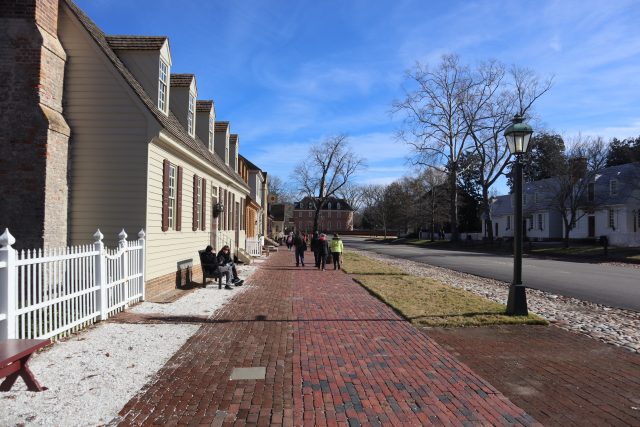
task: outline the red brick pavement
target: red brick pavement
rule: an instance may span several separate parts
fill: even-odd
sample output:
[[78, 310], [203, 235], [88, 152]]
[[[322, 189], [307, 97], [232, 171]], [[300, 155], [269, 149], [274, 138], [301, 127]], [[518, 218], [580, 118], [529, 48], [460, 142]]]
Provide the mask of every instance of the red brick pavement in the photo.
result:
[[[539, 425], [536, 421], [432, 340], [405, 321], [341, 272], [320, 272], [310, 267], [298, 268], [293, 266], [293, 253], [282, 251], [271, 256], [263, 268], [256, 272], [249, 282], [251, 287], [231, 301], [211, 319], [201, 320], [203, 325], [159, 372], [157, 378], [149, 384], [121, 410], [122, 424], [171, 425], [328, 425]], [[234, 367], [266, 367], [266, 380], [228, 380]], [[194, 322], [199, 319], [174, 317], [170, 321]]]

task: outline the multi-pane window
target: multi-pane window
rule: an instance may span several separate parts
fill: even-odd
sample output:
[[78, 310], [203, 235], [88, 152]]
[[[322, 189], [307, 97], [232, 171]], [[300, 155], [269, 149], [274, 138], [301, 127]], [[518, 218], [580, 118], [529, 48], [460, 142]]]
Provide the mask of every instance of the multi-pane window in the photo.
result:
[[168, 225], [170, 229], [175, 229], [176, 206], [177, 196], [177, 167], [172, 164], [169, 167], [169, 186], [168, 221]]
[[610, 179], [610, 195], [617, 195], [618, 189], [617, 190], [618, 185], [618, 181], [616, 179], [612, 179], [611, 181]]
[[214, 121], [213, 116], [210, 116], [209, 121], [209, 149], [212, 153], [214, 149]]
[[194, 134], [194, 125], [195, 103], [195, 98], [194, 94], [190, 92], [189, 95], [188, 115], [187, 117], [188, 133], [193, 136]]
[[337, 202], [337, 209], [340, 210], [341, 209], [341, 205], [340, 202]]
[[506, 230], [510, 230], [511, 226], [511, 216], [507, 216], [506, 221], [507, 219], [506, 224]]
[[310, 210], [308, 213], [309, 218], [310, 218], [314, 215], [313, 214]]
[[168, 76], [169, 74], [168, 69], [168, 65], [160, 58], [159, 67], [159, 78], [158, 101], [158, 107], [161, 111], [166, 112], [167, 110], [167, 98]]
[[330, 210], [331, 210], [332, 206], [331, 202], [328, 202], [327, 205], [327, 209]]
[[608, 220], [609, 228], [615, 230], [615, 210], [613, 209], [609, 209], [608, 212]]
[[544, 218], [543, 214], [538, 214], [537, 216], [538, 228], [539, 230], [543, 230], [544, 228]]
[[539, 203], [539, 194], [540, 193], [536, 192], [534, 194], [534, 203], [537, 204]]

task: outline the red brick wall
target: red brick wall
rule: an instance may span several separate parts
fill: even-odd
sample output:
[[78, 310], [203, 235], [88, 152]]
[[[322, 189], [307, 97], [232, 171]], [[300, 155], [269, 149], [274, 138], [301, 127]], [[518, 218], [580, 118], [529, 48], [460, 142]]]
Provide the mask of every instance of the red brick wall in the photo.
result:
[[16, 248], [67, 245], [67, 165], [69, 129], [62, 114], [63, 83], [66, 55], [57, 38], [58, 0], [14, 0], [9, 2], [3, 2], [0, 20], [0, 116], [0, 155], [5, 165], [0, 172], [0, 228], [8, 227], [17, 240]]

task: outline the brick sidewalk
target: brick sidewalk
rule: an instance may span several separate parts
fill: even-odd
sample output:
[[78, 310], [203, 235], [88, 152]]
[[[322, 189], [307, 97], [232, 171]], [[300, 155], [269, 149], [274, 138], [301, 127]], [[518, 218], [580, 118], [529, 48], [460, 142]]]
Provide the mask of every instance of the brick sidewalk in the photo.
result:
[[[300, 268], [293, 267], [293, 252], [282, 251], [271, 255], [262, 268], [249, 281], [251, 286], [210, 319], [171, 317], [170, 322], [202, 322], [202, 327], [159, 372], [157, 380], [147, 386], [121, 410], [122, 424], [201, 425], [431, 425], [538, 425], [535, 420], [428, 337], [403, 320], [388, 307], [340, 272], [320, 272], [310, 267]], [[229, 380], [235, 367], [266, 367], [266, 375], [264, 380]]]
[[546, 426], [569, 426], [640, 425], [640, 355], [556, 327], [504, 325], [491, 327], [470, 328], [426, 329], [425, 332], [490, 382], [512, 400]]

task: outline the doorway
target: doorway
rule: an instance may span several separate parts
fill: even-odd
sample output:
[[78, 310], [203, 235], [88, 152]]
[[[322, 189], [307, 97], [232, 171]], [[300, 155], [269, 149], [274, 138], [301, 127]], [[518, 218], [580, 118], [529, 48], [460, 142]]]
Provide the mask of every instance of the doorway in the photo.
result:
[[588, 216], [588, 237], [595, 237], [595, 216]]

